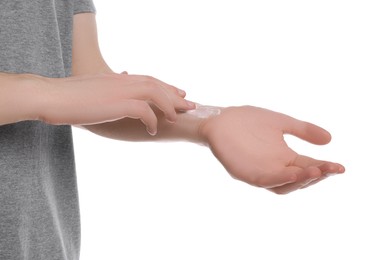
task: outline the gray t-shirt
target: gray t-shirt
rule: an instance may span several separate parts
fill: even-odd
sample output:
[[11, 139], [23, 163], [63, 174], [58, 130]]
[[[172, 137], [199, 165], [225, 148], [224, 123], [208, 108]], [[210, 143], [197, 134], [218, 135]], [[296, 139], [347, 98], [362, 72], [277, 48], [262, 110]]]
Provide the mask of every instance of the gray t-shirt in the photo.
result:
[[[80, 222], [78, 198], [72, 139], [71, 126], [53, 126], [34, 121], [27, 121], [14, 124], [0, 126], [0, 260], [74, 260], [79, 259], [80, 244]], [[71, 47], [73, 14], [85, 12], [94, 12], [93, 0], [0, 0], [0, 71], [14, 73], [31, 73], [53, 78], [70, 76], [72, 55]]]

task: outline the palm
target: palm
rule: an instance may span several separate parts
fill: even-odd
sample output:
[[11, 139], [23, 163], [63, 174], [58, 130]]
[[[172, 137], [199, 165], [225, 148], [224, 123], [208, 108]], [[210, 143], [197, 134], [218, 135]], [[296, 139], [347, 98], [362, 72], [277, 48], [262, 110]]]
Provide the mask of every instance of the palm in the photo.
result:
[[287, 193], [324, 179], [330, 173], [344, 172], [344, 168], [339, 164], [317, 160], [304, 156], [299, 155], [287, 146], [283, 135], [287, 133], [295, 135], [314, 144], [326, 144], [331, 140], [328, 132], [312, 124], [300, 121], [285, 115], [268, 110], [249, 106], [242, 107], [232, 107], [224, 109], [221, 115], [207, 119], [202, 126], [202, 133], [206, 138], [209, 146], [213, 153], [233, 177], [255, 186], [263, 187], [277, 193]]

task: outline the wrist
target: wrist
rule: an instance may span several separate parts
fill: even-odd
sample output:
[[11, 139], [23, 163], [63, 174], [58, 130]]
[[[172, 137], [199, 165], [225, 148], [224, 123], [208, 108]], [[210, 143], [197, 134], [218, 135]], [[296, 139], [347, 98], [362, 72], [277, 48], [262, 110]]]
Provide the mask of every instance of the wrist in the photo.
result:
[[179, 130], [174, 132], [179, 134], [184, 140], [196, 143], [203, 145], [207, 145], [206, 131], [203, 131], [208, 123], [212, 119], [216, 117], [221, 114], [222, 108], [214, 106], [210, 106], [197, 104], [195, 109], [186, 111], [179, 114], [177, 122], [175, 128], [178, 128]]
[[41, 82], [42, 81], [42, 77], [30, 74], [20, 74], [0, 73], [0, 91], [1, 95], [0, 100], [0, 125], [29, 120], [38, 120], [41, 109], [40, 102], [42, 101], [43, 89]]
[[223, 119], [222, 121], [223, 116], [229, 108], [227, 107], [209, 107], [210, 111], [209, 113], [208, 111], [208, 117], [205, 118], [201, 123], [198, 129], [198, 136], [200, 136], [200, 141], [201, 139], [202, 144], [208, 146], [209, 144], [209, 139], [213, 138], [213, 134], [214, 135], [223, 131], [223, 129], [231, 127], [230, 124], [223, 123]]

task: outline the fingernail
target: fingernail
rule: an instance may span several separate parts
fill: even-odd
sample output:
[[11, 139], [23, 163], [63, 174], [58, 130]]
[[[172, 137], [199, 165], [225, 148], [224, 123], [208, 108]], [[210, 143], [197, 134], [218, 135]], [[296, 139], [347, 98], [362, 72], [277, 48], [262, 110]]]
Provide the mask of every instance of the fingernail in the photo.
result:
[[172, 119], [167, 118], [167, 121], [170, 123], [175, 123], [177, 121]]
[[157, 134], [157, 130], [153, 130], [147, 127], [146, 130], [151, 136], [155, 136]]
[[196, 108], [196, 103], [195, 103], [191, 101], [186, 100], [186, 102], [189, 108], [194, 109]]
[[166, 115], [166, 120], [171, 123], [175, 123], [177, 119], [176, 114], [171, 116]]
[[186, 92], [184, 90], [178, 89], [178, 91], [179, 95], [183, 97], [186, 96]]

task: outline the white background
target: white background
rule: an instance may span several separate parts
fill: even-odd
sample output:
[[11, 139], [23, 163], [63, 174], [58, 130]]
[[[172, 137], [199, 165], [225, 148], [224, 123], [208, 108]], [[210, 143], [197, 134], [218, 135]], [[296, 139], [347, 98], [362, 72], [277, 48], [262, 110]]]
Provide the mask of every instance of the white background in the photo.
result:
[[82, 220], [82, 260], [117, 259], [177, 259], [221, 259], [225, 260], [250, 259], [290, 259], [367, 259], [366, 168], [366, 96], [363, 91], [366, 86], [367, 56], [367, 9], [364, 1], [312, 0], [305, 1], [265, 0], [249, 1], [219, 0], [154, 0], [95, 0], [101, 48], [105, 59], [116, 72], [126, 70], [130, 73], [151, 75], [186, 90], [188, 99], [205, 104], [225, 106], [249, 104], [264, 107], [315, 123], [329, 130], [333, 136], [332, 142], [325, 146], [315, 146], [288, 136], [289, 145], [298, 152], [317, 158], [340, 162], [346, 166], [346, 174], [328, 179], [313, 187], [282, 196], [233, 180], [205, 147], [187, 143], [130, 143], [109, 140], [78, 129], [74, 131]]

